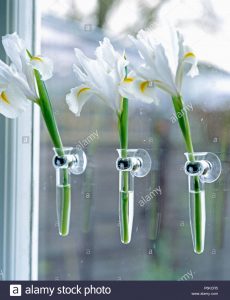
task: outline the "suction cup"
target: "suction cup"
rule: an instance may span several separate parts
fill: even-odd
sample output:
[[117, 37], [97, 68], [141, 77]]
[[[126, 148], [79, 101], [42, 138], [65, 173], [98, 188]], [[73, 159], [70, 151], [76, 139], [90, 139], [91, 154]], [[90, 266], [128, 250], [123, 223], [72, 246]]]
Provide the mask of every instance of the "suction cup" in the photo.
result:
[[137, 169], [132, 171], [133, 175], [137, 177], [143, 177], [147, 175], [151, 169], [151, 160], [150, 156], [146, 150], [142, 149], [137, 149], [134, 154], [134, 157], [137, 158], [138, 161], [139, 159], [140, 165]]

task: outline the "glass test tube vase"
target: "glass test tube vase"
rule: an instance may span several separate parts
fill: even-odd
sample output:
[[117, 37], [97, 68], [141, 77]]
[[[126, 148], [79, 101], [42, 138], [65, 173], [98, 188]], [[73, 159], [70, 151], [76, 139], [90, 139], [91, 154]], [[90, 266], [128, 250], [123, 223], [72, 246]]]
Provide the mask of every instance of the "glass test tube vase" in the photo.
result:
[[130, 243], [131, 239], [133, 223], [134, 213], [134, 177], [142, 177], [146, 176], [149, 172], [151, 168], [151, 159], [147, 151], [143, 149], [117, 149], [119, 156], [116, 162], [116, 167], [119, 172], [119, 212], [120, 232], [121, 242], [125, 244]]
[[221, 173], [221, 164], [220, 160], [216, 154], [208, 152], [196, 152], [194, 153], [185, 153], [187, 161], [184, 168], [185, 172], [188, 176], [189, 203], [189, 210], [190, 224], [193, 244], [194, 252], [200, 254], [204, 251], [205, 239], [206, 215], [205, 183], [211, 183], [217, 180]]
[[63, 147], [62, 149], [54, 148], [55, 154], [53, 158], [53, 165], [56, 170], [56, 203], [57, 217], [59, 233], [62, 236], [67, 236], [69, 232], [70, 223], [71, 203], [71, 188], [70, 175], [73, 174], [77, 175], [82, 174], [85, 170], [87, 162], [86, 156], [83, 150], [79, 148], [67, 147]]

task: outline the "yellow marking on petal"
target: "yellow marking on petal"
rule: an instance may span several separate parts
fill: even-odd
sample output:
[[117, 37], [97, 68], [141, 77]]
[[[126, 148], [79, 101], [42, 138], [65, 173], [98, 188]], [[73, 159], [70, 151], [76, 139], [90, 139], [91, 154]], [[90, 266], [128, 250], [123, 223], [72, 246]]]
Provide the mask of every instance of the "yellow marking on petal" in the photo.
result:
[[32, 55], [31, 60], [35, 60], [38, 61], [43, 62], [43, 59], [39, 57], [33, 56]]
[[142, 93], [144, 93], [146, 89], [149, 85], [149, 81], [145, 81], [140, 84], [140, 89]]
[[1, 92], [0, 97], [5, 103], [10, 104], [10, 102], [5, 92], [3, 92], [5, 91]]
[[81, 88], [77, 93], [77, 97], [79, 97], [81, 93], [86, 92], [84, 91], [90, 90], [90, 88], [84, 87], [85, 88]]
[[129, 83], [133, 82], [134, 80], [134, 78], [130, 77], [126, 77], [124, 80], [124, 82]]
[[195, 58], [195, 54], [192, 52], [187, 52], [186, 54], [185, 52], [184, 59], [192, 57], [193, 58]]

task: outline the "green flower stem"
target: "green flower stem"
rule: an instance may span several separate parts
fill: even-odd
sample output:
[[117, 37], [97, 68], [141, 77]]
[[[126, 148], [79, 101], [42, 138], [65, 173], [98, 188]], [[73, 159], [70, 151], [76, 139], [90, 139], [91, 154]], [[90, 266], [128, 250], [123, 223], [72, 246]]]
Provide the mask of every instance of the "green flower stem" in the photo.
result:
[[59, 231], [62, 236], [67, 236], [69, 232], [70, 217], [71, 205], [71, 188], [70, 184], [63, 186], [62, 190], [62, 194], [63, 204], [61, 212], [61, 219]]
[[[40, 107], [46, 126], [54, 146], [56, 149], [59, 156], [63, 156], [64, 154], [63, 146], [54, 115], [52, 106], [48, 94], [46, 87], [44, 83], [41, 79], [41, 77], [38, 71], [34, 70], [35, 77], [36, 79], [39, 96], [39, 98], [37, 102]], [[65, 168], [63, 178], [63, 194], [62, 192], [63, 198], [62, 215], [61, 222], [59, 230], [60, 230], [60, 234], [64, 236], [68, 234], [67, 228], [69, 228], [69, 220], [70, 206], [71, 196], [69, 182], [69, 176], [68, 169]]]
[[[124, 171], [123, 174], [123, 186], [119, 188], [122, 190], [122, 194], [120, 190], [120, 207], [121, 213], [120, 213], [121, 238], [123, 243], [129, 243], [129, 227], [128, 229], [129, 223], [129, 175], [128, 171]], [[121, 154], [122, 158], [126, 158], [127, 156], [128, 142], [128, 99], [123, 97], [122, 102], [121, 113], [118, 119], [118, 126], [119, 130], [120, 142]]]
[[41, 77], [38, 71], [34, 70], [36, 80], [38, 88], [39, 96], [38, 104], [39, 104], [43, 117], [50, 135], [50, 136], [55, 148], [59, 149], [60, 153], [57, 154], [61, 155], [64, 155], [63, 147], [60, 135], [58, 129], [55, 117], [54, 118], [53, 110], [48, 94], [46, 87], [44, 83], [41, 79]]
[[[193, 182], [194, 186], [190, 188], [195, 192], [194, 195], [194, 201], [193, 205], [194, 213], [194, 250], [196, 253], [200, 253], [204, 250], [202, 250], [203, 239], [202, 234], [203, 230], [202, 209], [202, 198], [200, 182], [199, 177], [195, 175]], [[184, 109], [184, 105], [182, 97], [180, 95], [172, 97], [173, 104], [176, 114], [178, 117], [178, 121], [185, 141], [186, 149], [189, 154], [189, 160], [194, 162], [194, 153], [193, 146], [189, 121], [186, 109]]]

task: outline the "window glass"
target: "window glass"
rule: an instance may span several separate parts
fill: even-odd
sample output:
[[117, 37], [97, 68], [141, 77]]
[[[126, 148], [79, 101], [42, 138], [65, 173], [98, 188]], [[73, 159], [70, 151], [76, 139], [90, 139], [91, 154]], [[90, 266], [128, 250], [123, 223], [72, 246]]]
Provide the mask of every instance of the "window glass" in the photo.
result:
[[[71, 146], [85, 143], [84, 149], [88, 158], [88, 164], [85, 173], [79, 176], [72, 176], [72, 203], [70, 236], [63, 238], [58, 235], [55, 200], [55, 171], [52, 165], [53, 150], [46, 129], [41, 121], [40, 205], [39, 240], [39, 279], [60, 280], [159, 280], [221, 280], [228, 279], [230, 275], [229, 250], [230, 237], [228, 233], [230, 228], [229, 181], [230, 83], [230, 62], [229, 58], [230, 46], [230, 8], [227, 0], [217, 1], [176, 1], [121, 0], [101, 1], [84, 0], [74, 1], [45, 0], [42, 4], [42, 54], [52, 58], [55, 65], [55, 72], [53, 78], [47, 82], [64, 145]], [[185, 79], [183, 93], [190, 119], [195, 151], [211, 151], [217, 153], [222, 160], [223, 170], [221, 177], [217, 182], [206, 186], [206, 201], [207, 215], [205, 252], [201, 255], [195, 255], [193, 251], [189, 220], [188, 185], [183, 169], [185, 161], [185, 150], [179, 127], [168, 95], [161, 93], [159, 106], [136, 101], [130, 102], [129, 148], [145, 148], [152, 157], [152, 170], [148, 176], [135, 179], [135, 210], [132, 240], [128, 246], [120, 243], [118, 213], [118, 172], [115, 166], [119, 144], [116, 118], [111, 110], [100, 101], [95, 99], [84, 106], [80, 117], [76, 118], [69, 110], [64, 97], [77, 82], [71, 67], [75, 60], [74, 47], [82, 49], [85, 54], [93, 58], [95, 49], [104, 36], [110, 37], [116, 49], [122, 51], [125, 47], [128, 55], [136, 64], [140, 59], [128, 40], [127, 34], [135, 34], [142, 28], [154, 28], [160, 19], [174, 23], [183, 33], [199, 59], [200, 75], [192, 80]], [[160, 187], [161, 192], [151, 193]]]

